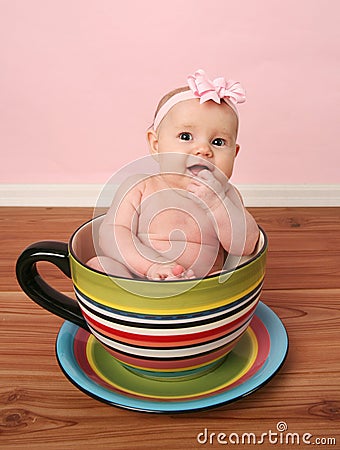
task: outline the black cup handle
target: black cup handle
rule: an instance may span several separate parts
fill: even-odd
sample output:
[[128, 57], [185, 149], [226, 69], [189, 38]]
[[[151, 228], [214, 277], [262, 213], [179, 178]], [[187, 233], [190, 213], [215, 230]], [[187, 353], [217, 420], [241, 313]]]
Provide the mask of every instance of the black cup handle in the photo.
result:
[[77, 302], [73, 299], [59, 292], [50, 286], [39, 274], [36, 263], [40, 261], [47, 261], [57, 266], [67, 277], [71, 278], [71, 272], [69, 258], [68, 244], [62, 242], [52, 241], [40, 241], [32, 244], [25, 249], [18, 258], [16, 265], [16, 276], [20, 286], [25, 293], [35, 302], [47, 310], [62, 318], [72, 322], [88, 331], [89, 330], [85, 320], [82, 315], [81, 310]]

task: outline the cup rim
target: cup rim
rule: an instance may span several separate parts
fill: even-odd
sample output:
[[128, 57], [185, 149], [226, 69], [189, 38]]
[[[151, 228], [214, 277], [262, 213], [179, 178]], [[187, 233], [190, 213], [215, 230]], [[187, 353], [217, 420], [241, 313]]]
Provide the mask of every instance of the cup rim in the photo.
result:
[[[76, 236], [82, 228], [84, 228], [89, 224], [105, 216], [105, 212], [103, 214], [93, 217], [80, 225], [77, 228], [72, 234], [69, 240], [69, 253], [72, 255], [73, 259], [83, 267], [97, 274], [107, 276], [111, 278], [126, 280], [130, 282], [134, 282], [141, 283], [139, 282], [156, 283], [170, 283], [166, 280], [150, 280], [146, 278], [132, 278], [114, 275], [105, 273], [87, 266], [84, 262], [80, 260], [73, 248], [73, 242]], [[230, 269], [220, 271], [220, 272], [206, 276], [202, 278], [183, 279], [173, 280], [172, 279], [171, 283], [180, 283], [200, 281], [211, 279], [225, 275], [239, 270], [244, 267], [249, 265], [261, 257], [268, 247], [268, 238], [265, 232], [262, 227], [258, 225], [260, 232], [263, 237], [263, 243], [261, 247], [257, 253], [253, 255], [250, 259], [235, 267]]]

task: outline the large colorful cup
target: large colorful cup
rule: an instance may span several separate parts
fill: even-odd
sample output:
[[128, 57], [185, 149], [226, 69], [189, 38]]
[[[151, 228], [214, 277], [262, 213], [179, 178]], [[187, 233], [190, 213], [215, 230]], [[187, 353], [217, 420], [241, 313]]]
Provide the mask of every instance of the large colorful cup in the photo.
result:
[[[257, 249], [252, 256], [235, 268], [218, 275], [212, 275], [200, 280], [154, 281], [113, 277], [87, 267], [84, 263], [96, 254], [93, 239], [103, 218], [98, 217], [79, 227], [72, 236], [68, 244], [51, 241], [38, 242], [31, 245], [19, 256], [17, 263], [17, 279], [24, 292], [34, 301], [51, 312], [91, 332], [115, 359], [142, 375], [156, 378], [165, 377], [187, 377], [198, 376], [216, 367], [234, 347], [245, 332], [253, 316], [260, 297], [265, 271], [267, 239], [262, 229]], [[48, 261], [54, 264], [72, 280], [77, 301], [55, 290], [41, 278], [36, 263], [40, 261]]]

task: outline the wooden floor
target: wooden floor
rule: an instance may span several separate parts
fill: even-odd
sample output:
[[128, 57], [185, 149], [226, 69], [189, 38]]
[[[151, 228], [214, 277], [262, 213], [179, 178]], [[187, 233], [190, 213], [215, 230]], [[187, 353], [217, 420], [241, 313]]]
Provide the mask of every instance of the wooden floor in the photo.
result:
[[[285, 365], [268, 385], [246, 398], [223, 408], [194, 414], [174, 415], [152, 415], [123, 410], [103, 404], [85, 395], [70, 384], [61, 372], [54, 356], [54, 342], [62, 320], [38, 307], [20, 291], [14, 275], [15, 262], [21, 251], [30, 243], [42, 240], [55, 240], [67, 242], [73, 231], [92, 216], [92, 210], [84, 208], [0, 208], [1, 259], [0, 302], [0, 449], [60, 449], [97, 448], [122, 449], [160, 449], [221, 448], [215, 439], [212, 444], [201, 445], [197, 441], [197, 435], [206, 428], [211, 432], [238, 433], [253, 432], [260, 435], [271, 430], [276, 431], [277, 422], [286, 421], [289, 432], [310, 433], [315, 437], [336, 437], [336, 445], [325, 445], [321, 448], [340, 448], [340, 208], [250, 208], [258, 223], [267, 232], [269, 243], [267, 270], [262, 300], [276, 312], [285, 324], [289, 335], [290, 349]], [[65, 292], [71, 291], [71, 282], [55, 268], [42, 264], [39, 269], [52, 285]], [[301, 443], [297, 448], [312, 448]], [[240, 445], [236, 448], [254, 448]], [[263, 449], [273, 448], [268, 444]]]

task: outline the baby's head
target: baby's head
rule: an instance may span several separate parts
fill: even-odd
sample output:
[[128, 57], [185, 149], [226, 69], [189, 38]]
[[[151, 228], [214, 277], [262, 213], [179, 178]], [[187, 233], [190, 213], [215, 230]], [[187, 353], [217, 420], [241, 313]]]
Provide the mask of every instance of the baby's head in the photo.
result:
[[235, 157], [239, 150], [239, 146], [236, 142], [238, 127], [238, 112], [235, 104], [245, 102], [245, 95], [244, 91], [238, 82], [230, 81], [220, 78], [210, 81], [201, 69], [193, 75], [188, 77], [188, 86], [176, 89], [165, 95], [161, 100], [156, 111], [153, 124], [148, 131], [147, 137], [152, 155], [168, 153], [186, 156], [192, 156], [204, 159], [204, 165], [208, 160], [210, 168], [211, 163], [223, 172], [229, 179], [231, 175]]

